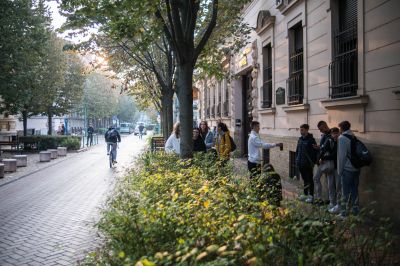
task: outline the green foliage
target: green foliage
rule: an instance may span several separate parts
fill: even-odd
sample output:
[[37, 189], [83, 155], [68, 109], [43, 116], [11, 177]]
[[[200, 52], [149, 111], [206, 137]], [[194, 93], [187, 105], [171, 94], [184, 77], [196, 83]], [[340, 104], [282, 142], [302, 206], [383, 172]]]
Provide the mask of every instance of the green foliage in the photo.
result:
[[78, 150], [80, 147], [81, 138], [76, 136], [57, 136], [43, 135], [40, 135], [36, 136], [25, 136], [19, 137], [19, 142], [22, 143], [32, 144], [33, 143], [37, 143], [38, 147], [39, 150], [54, 149], [61, 146], [65, 147], [69, 150]]
[[252, 185], [245, 178], [234, 178], [230, 168], [222, 168], [208, 155], [196, 155], [194, 159], [182, 161], [175, 156], [171, 156], [160, 153], [142, 155], [138, 169], [119, 181], [114, 194], [103, 213], [98, 225], [99, 230], [105, 237], [105, 245], [101, 250], [89, 254], [85, 263], [91, 265], [262, 265], [378, 265], [391, 262], [386, 260], [388, 253], [393, 247], [393, 239], [386, 221], [372, 230], [363, 230], [364, 225], [360, 218], [351, 218], [344, 222], [338, 222], [324, 210], [315, 208], [308, 210], [306, 205], [290, 203], [284, 208], [274, 206], [264, 199], [257, 187]]

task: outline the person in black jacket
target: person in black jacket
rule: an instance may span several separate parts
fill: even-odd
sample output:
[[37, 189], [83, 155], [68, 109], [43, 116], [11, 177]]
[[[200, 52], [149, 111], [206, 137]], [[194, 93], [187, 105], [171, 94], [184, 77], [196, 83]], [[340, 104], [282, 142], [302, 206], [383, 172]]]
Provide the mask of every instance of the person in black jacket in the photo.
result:
[[297, 145], [296, 154], [296, 165], [299, 169], [302, 178], [304, 182], [304, 195], [299, 198], [309, 203], [313, 202], [314, 189], [313, 174], [313, 170], [315, 163], [317, 159], [317, 151], [315, 148], [316, 142], [312, 134], [309, 133], [309, 124], [304, 124], [300, 126], [300, 130], [301, 136], [298, 141]]
[[206, 152], [206, 146], [204, 140], [200, 135], [200, 132], [198, 128], [194, 128], [193, 131], [193, 151], [196, 152]]
[[85, 145], [89, 146], [89, 142], [91, 147], [93, 143], [93, 137], [94, 129], [92, 125], [93, 124], [89, 124], [89, 127], [87, 129], [87, 144]]

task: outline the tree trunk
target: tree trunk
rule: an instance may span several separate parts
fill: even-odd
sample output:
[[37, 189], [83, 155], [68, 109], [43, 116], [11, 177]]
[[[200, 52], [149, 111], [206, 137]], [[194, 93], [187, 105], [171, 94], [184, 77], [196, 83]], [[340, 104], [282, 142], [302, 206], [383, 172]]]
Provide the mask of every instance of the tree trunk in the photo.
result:
[[163, 135], [164, 139], [167, 140], [173, 129], [173, 92], [163, 96], [163, 98], [161, 102], [162, 104], [161, 108], [162, 108], [161, 114]]
[[48, 116], [48, 135], [52, 135], [52, 129], [53, 131], [52, 124], [52, 112], [49, 110], [47, 114]]
[[177, 81], [176, 85], [178, 98], [179, 102], [179, 107], [180, 133], [180, 146], [181, 158], [191, 158], [193, 153], [193, 141], [192, 137], [193, 133], [193, 96], [192, 92], [193, 78], [193, 65], [188, 63], [184, 64], [177, 65]]
[[25, 109], [24, 111], [22, 111], [23, 127], [23, 136], [27, 136], [27, 125], [28, 113]]

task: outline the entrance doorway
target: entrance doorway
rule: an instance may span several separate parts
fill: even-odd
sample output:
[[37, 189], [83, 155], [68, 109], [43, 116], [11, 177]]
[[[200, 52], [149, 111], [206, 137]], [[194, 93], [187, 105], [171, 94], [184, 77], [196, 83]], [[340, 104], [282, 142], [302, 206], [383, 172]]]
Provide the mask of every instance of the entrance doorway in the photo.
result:
[[242, 109], [243, 107], [242, 114], [242, 129], [241, 134], [243, 156], [248, 154], [248, 146], [247, 146], [249, 134], [251, 131], [250, 123], [251, 123], [253, 119], [252, 114], [253, 107], [252, 104], [252, 82], [251, 71], [242, 76]]

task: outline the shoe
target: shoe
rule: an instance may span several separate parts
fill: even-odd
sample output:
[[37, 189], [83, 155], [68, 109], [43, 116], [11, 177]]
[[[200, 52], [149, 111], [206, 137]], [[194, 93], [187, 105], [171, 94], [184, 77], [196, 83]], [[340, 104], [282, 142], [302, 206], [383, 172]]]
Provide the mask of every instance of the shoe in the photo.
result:
[[340, 209], [339, 205], [335, 205], [335, 206], [329, 209], [328, 212], [332, 214], [337, 214], [338, 213]]
[[305, 202], [308, 197], [309, 196], [303, 194], [299, 196], [298, 199], [300, 201], [301, 201]]
[[341, 214], [336, 215], [336, 219], [338, 220], [343, 221], [347, 220], [347, 216], [341, 213]]
[[107, 153], [107, 157], [109, 154], [110, 153]]
[[313, 203], [313, 196], [307, 196], [306, 200], [304, 201], [307, 203]]
[[114, 159], [113, 164], [116, 164], [118, 162], [115, 160]]

